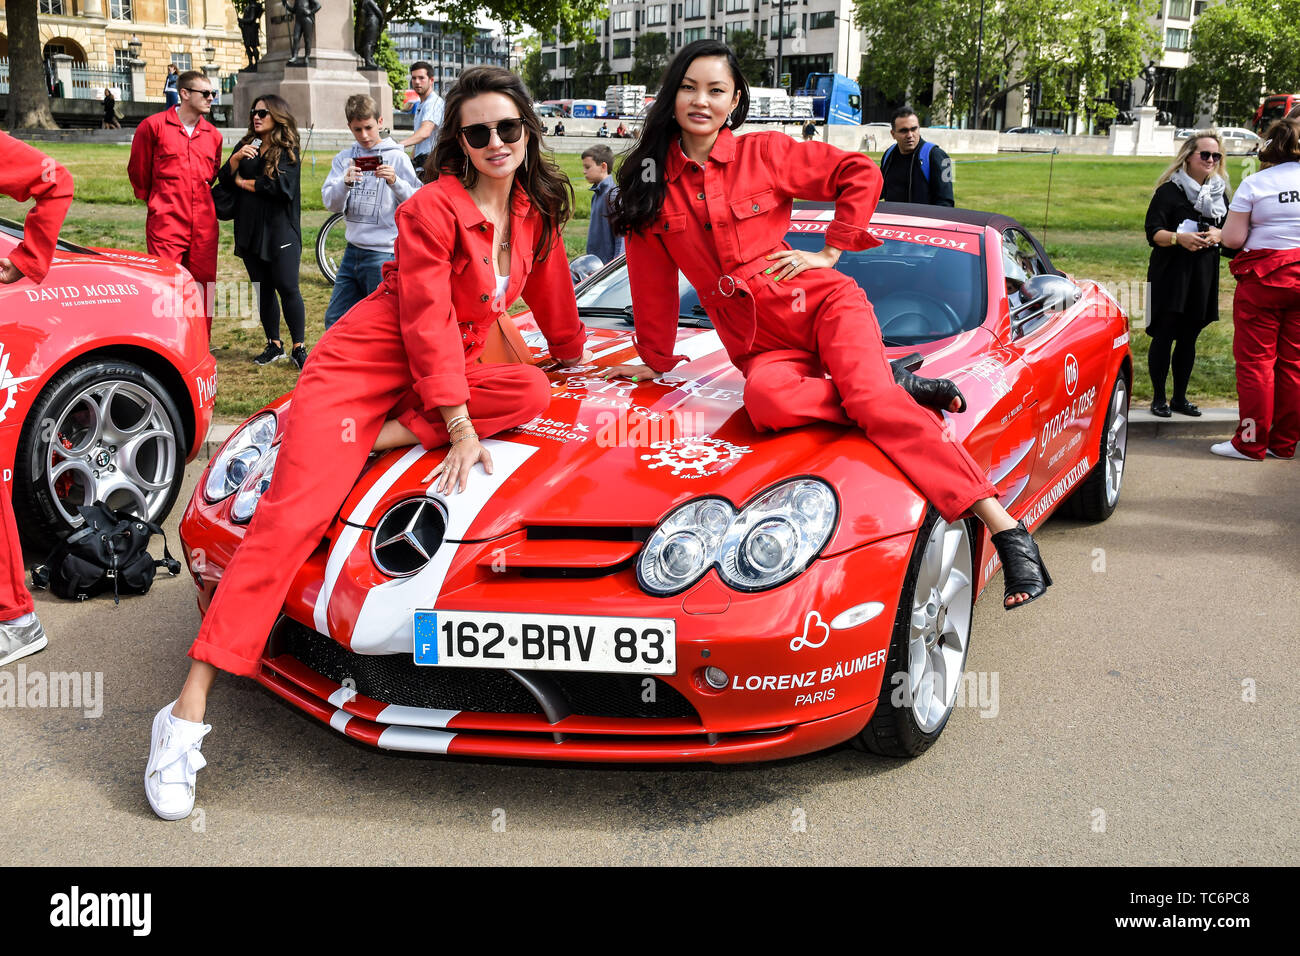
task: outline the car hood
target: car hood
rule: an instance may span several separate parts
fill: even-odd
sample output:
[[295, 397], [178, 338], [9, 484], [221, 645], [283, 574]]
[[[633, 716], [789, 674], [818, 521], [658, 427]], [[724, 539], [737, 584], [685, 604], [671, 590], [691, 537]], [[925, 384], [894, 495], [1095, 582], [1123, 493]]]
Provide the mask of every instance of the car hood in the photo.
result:
[[[444, 450], [398, 449], [372, 460], [339, 514], [349, 524], [371, 528], [391, 505], [424, 494], [441, 500], [448, 513], [448, 539], [485, 542], [524, 529], [532, 536], [633, 540], [640, 538], [678, 504], [702, 495], [722, 496], [738, 507], [772, 484], [795, 475], [822, 475], [840, 491], [874, 489], [871, 509], [881, 517], [877, 523], [854, 521], [854, 538], [899, 532], [894, 516], [911, 523], [917, 495], [895, 466], [856, 430], [828, 425], [760, 435], [742, 407], [743, 379], [720, 346], [715, 331], [683, 332], [677, 350], [693, 357], [690, 362], [651, 382], [607, 381], [595, 377], [596, 365], [564, 370], [545, 364], [553, 391], [550, 407], [535, 420], [486, 442], [494, 461], [494, 475], [475, 474], [465, 494], [440, 496], [432, 491], [432, 470], [444, 457]], [[594, 331], [588, 345], [602, 364], [634, 361], [634, 346], [629, 333]]]

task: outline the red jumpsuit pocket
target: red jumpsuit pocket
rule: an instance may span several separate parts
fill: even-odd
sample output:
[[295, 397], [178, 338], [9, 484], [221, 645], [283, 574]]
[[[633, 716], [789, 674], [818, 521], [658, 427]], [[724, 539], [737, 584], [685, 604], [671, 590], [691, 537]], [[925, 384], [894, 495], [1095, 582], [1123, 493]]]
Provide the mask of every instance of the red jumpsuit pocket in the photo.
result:
[[774, 250], [771, 242], [772, 228], [767, 216], [782, 205], [780, 198], [773, 189], [768, 188], [745, 198], [734, 200], [729, 203], [735, 222], [741, 257], [746, 262]]
[[686, 214], [682, 213], [677, 214], [669, 214], [661, 216], [656, 222], [653, 228], [655, 233], [664, 234], [680, 233], [686, 229]]

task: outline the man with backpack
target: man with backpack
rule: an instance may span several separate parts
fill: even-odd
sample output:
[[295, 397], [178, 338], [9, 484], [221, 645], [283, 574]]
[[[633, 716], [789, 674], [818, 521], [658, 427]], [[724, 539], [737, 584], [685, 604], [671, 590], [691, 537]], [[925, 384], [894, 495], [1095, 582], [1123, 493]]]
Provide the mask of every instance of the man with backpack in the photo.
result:
[[891, 118], [891, 134], [896, 142], [883, 153], [880, 165], [883, 180], [882, 201], [926, 204], [954, 207], [952, 160], [940, 147], [921, 138], [919, 120], [914, 110], [905, 106], [895, 111]]

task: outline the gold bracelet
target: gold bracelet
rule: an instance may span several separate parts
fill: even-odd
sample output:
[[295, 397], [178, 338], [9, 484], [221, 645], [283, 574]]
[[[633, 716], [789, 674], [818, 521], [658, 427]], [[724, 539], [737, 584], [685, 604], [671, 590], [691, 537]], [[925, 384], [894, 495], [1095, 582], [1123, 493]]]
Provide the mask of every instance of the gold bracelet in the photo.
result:
[[471, 431], [456, 438], [449, 443], [453, 445], [470, 438], [477, 438], [477, 433], [471, 430]]

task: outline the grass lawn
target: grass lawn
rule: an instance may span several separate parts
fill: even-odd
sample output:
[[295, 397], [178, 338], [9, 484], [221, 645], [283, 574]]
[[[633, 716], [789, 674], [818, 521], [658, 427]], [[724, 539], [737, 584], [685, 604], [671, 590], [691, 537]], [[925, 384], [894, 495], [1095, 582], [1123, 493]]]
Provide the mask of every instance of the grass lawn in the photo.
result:
[[[1145, 368], [1146, 337], [1140, 333], [1148, 252], [1142, 226], [1154, 182], [1167, 160], [1006, 154], [957, 158], [955, 190], [959, 205], [975, 209], [994, 209], [1014, 216], [1040, 237], [1059, 269], [1105, 283], [1134, 314], [1135, 400], [1150, 399], [1151, 391]], [[76, 198], [62, 236], [83, 245], [144, 249], [144, 206], [134, 199], [125, 175], [128, 147], [123, 144], [37, 144], [68, 167], [76, 182]], [[287, 362], [260, 368], [250, 362], [266, 343], [257, 319], [219, 318], [214, 324], [213, 340], [218, 349], [220, 391], [217, 398], [218, 419], [239, 420], [293, 386], [296, 370]], [[334, 153], [312, 151], [307, 157], [302, 184], [304, 254], [300, 282], [307, 310], [309, 348], [319, 336], [331, 289], [315, 266], [314, 241], [326, 214], [320, 202], [320, 187]], [[1210, 404], [1235, 403], [1234, 369], [1231, 354], [1231, 297], [1235, 285], [1223, 264], [1221, 276], [1220, 320], [1201, 334], [1191, 399]], [[555, 159], [574, 184], [575, 217], [564, 230], [569, 256], [583, 254], [591, 199], [577, 154], [562, 153]], [[218, 281], [245, 281], [244, 264], [233, 255], [230, 228], [223, 225]], [[21, 205], [0, 197], [0, 217], [21, 219]], [[1243, 172], [1236, 159], [1230, 169], [1235, 186]], [[1051, 203], [1047, 208], [1048, 173], [1051, 177]]]

